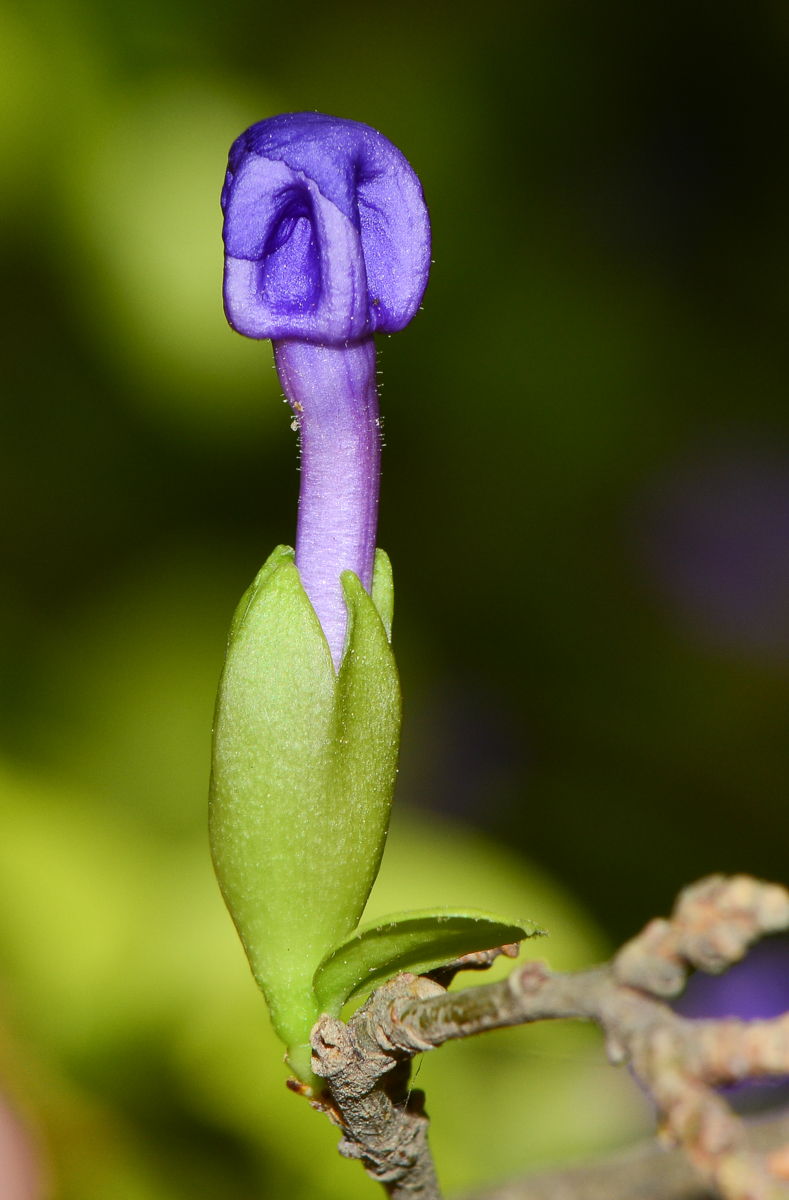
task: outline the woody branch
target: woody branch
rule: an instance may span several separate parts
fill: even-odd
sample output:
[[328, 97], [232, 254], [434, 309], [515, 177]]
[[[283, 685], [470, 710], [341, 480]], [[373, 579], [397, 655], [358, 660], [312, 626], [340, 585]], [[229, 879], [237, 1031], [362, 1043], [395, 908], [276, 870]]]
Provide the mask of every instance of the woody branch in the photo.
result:
[[[661, 1141], [681, 1147], [700, 1184], [725, 1200], [789, 1200], [789, 1145], [757, 1150], [745, 1126], [714, 1088], [746, 1079], [789, 1073], [789, 1014], [767, 1021], [693, 1021], [678, 1016], [664, 1001], [682, 990], [689, 967], [717, 974], [739, 959], [759, 936], [789, 927], [789, 892], [742, 876], [712, 876], [682, 891], [670, 920], [654, 920], [609, 963], [576, 973], [552, 973], [542, 961], [516, 967], [504, 981], [451, 993], [433, 978], [403, 975], [377, 991], [349, 1023], [324, 1016], [312, 1031], [313, 1068], [328, 1084], [320, 1104], [343, 1131], [340, 1153], [359, 1159], [395, 1200], [437, 1200], [440, 1194], [427, 1143], [427, 1123], [421, 1093], [406, 1090], [409, 1059], [447, 1041], [506, 1026], [560, 1018], [592, 1019], [603, 1029], [610, 1061], [627, 1063], [658, 1109]], [[651, 1185], [651, 1199], [672, 1194], [657, 1170]], [[562, 1197], [577, 1194], [564, 1188]]]

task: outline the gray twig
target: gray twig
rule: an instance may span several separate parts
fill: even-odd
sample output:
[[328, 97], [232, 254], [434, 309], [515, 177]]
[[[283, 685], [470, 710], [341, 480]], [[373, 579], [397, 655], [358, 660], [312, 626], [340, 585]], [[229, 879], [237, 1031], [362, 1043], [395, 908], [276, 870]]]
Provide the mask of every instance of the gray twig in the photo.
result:
[[[666, 1147], [654, 1138], [598, 1161], [586, 1162], [563, 1170], [538, 1173], [478, 1193], [466, 1200], [659, 1200], [710, 1200], [712, 1194], [700, 1179], [683, 1149]], [[789, 1140], [789, 1113], [783, 1112], [779, 1115], [745, 1122], [745, 1143], [752, 1152], [772, 1152]]]
[[313, 1070], [327, 1082], [327, 1093], [311, 1103], [322, 1110], [344, 1131], [338, 1150], [346, 1157], [360, 1159], [371, 1176], [382, 1184], [393, 1200], [439, 1200], [441, 1195], [427, 1139], [428, 1119], [423, 1109], [424, 1093], [408, 1087], [412, 1052], [400, 1052], [387, 1041], [385, 1031], [391, 1005], [404, 1001], [417, 1001], [446, 993], [444, 987], [425, 977], [402, 975], [376, 991], [348, 1024], [325, 1015], [312, 1030]]
[[[608, 964], [577, 973], [552, 973], [542, 961], [516, 967], [505, 981], [450, 993], [434, 980], [404, 974], [377, 991], [348, 1024], [325, 1016], [313, 1029], [314, 1071], [328, 1081], [326, 1094], [316, 1103], [343, 1129], [340, 1153], [359, 1158], [395, 1200], [438, 1200], [440, 1194], [427, 1141], [427, 1123], [420, 1091], [407, 1092], [409, 1059], [451, 1040], [506, 1026], [559, 1018], [593, 1019], [604, 1031], [610, 1061], [628, 1063], [659, 1111], [663, 1144], [683, 1147], [685, 1160], [642, 1149], [631, 1162], [628, 1197], [639, 1197], [637, 1164], [647, 1170], [650, 1200], [689, 1200], [708, 1189], [725, 1200], [789, 1200], [789, 1148], [755, 1146], [744, 1125], [714, 1089], [720, 1085], [755, 1077], [789, 1073], [789, 1014], [771, 1021], [690, 1021], [677, 1016], [660, 998], [682, 990], [689, 965], [716, 973], [743, 956], [748, 946], [762, 934], [789, 927], [789, 892], [739, 875], [730, 879], [715, 875], [682, 892], [670, 921], [653, 921]], [[593, 1200], [607, 1186], [607, 1200], [626, 1194], [614, 1190], [615, 1165], [585, 1169], [583, 1191], [577, 1175], [565, 1172], [523, 1185], [527, 1190], [493, 1193], [499, 1199]]]

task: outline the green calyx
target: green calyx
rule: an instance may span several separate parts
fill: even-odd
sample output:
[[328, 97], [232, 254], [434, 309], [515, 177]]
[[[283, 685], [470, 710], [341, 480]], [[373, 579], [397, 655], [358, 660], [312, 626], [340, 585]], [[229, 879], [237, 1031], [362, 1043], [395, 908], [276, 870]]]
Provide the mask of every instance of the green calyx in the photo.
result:
[[390, 644], [393, 592], [388, 556], [378, 550], [371, 598], [351, 571], [341, 577], [348, 611], [346, 645], [339, 673], [335, 673], [326, 639], [302, 585], [291, 548], [278, 546], [243, 597], [233, 619], [216, 708], [210, 807], [211, 848], [219, 883], [280, 1037], [287, 1044], [290, 1067], [304, 1082], [311, 1082], [309, 1034], [322, 1012], [338, 1013], [345, 999], [404, 970], [430, 970], [473, 950], [487, 949], [528, 936], [525, 928], [482, 912], [402, 913], [374, 926], [357, 929], [381, 861], [395, 784], [401, 717], [400, 682]]

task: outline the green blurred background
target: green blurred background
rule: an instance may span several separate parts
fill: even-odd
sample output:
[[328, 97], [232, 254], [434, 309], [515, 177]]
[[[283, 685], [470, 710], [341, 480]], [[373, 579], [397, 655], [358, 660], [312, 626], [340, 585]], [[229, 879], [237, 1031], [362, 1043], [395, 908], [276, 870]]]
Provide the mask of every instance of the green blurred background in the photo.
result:
[[[435, 264], [423, 311], [406, 332], [380, 343], [386, 440], [380, 534], [397, 576], [396, 647], [406, 694], [403, 761], [392, 843], [370, 912], [440, 901], [499, 906], [548, 924], [552, 941], [534, 949], [557, 966], [583, 965], [669, 907], [678, 886], [712, 870], [743, 870], [787, 882], [789, 728], [789, 154], [789, 13], [783, 3], [584, 0], [270, 5], [264, 0], [3, 0], [0, 4], [0, 332], [4, 380], [0, 444], [0, 1015], [0, 1070], [9, 1104], [27, 1120], [50, 1195], [60, 1200], [371, 1199], [377, 1188], [333, 1151], [337, 1132], [284, 1089], [281, 1056], [210, 874], [204, 826], [212, 703], [233, 604], [273, 546], [295, 537], [297, 449], [268, 348], [233, 335], [222, 319], [219, 191], [229, 142], [250, 122], [282, 110], [314, 108], [372, 123], [402, 148], [422, 178], [433, 218]], [[650, 1127], [650, 1116], [626, 1074], [610, 1071], [592, 1031], [560, 1026], [506, 1033], [440, 1051], [421, 1067], [440, 1170], [451, 1191], [622, 1143]]]

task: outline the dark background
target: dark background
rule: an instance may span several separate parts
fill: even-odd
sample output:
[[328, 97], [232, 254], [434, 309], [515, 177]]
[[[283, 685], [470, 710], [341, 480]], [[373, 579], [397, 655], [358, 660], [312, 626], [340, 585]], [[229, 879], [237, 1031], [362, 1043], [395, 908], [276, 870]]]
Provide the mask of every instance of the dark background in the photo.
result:
[[[421, 176], [433, 219], [435, 263], [423, 310], [406, 332], [380, 343], [386, 442], [379, 541], [393, 559], [397, 589], [395, 643], [407, 698], [400, 803], [459, 820], [524, 853], [569, 888], [614, 941], [668, 909], [679, 886], [711, 871], [745, 871], [788, 882], [789, 654], [789, 11], [782, 3], [624, 3], [619, 0], [378, 5], [175, 0], [29, 1], [0, 8], [0, 144], [6, 169], [0, 189], [0, 358], [5, 385], [0, 416], [0, 753], [11, 769], [83, 788], [174, 842], [203, 823], [204, 763], [156, 742], [190, 696], [211, 692], [234, 602], [272, 547], [295, 536], [297, 445], [263, 346], [240, 347], [222, 324], [219, 196], [225, 148], [246, 123], [280, 110], [313, 108], [365, 121], [387, 133]], [[189, 645], [201, 646], [198, 684], [176, 690], [174, 646]], [[211, 704], [199, 701], [193, 723], [204, 754]], [[212, 1162], [239, 1162], [234, 1146], [220, 1145]]]

